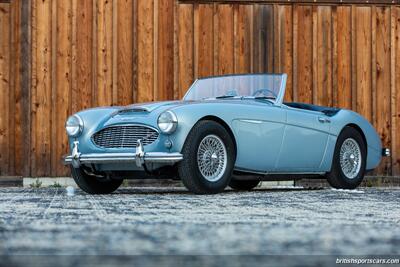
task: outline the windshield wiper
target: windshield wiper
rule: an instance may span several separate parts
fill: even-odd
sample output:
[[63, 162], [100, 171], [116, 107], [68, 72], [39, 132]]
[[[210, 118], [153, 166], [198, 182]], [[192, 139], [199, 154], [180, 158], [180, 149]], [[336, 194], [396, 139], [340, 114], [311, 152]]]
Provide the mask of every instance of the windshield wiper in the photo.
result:
[[272, 100], [276, 100], [276, 98], [271, 96], [261, 96], [257, 97], [254, 97], [254, 99], [265, 99]]
[[233, 95], [223, 95], [215, 97], [217, 99], [232, 98], [236, 96]]

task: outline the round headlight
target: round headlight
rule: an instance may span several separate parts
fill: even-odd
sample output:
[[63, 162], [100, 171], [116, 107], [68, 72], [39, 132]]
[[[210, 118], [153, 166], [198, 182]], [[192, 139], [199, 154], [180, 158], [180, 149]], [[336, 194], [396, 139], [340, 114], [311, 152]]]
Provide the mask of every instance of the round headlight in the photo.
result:
[[83, 121], [78, 115], [73, 115], [68, 118], [65, 125], [66, 130], [68, 135], [72, 137], [77, 137], [82, 131], [84, 126]]
[[170, 134], [174, 132], [176, 129], [178, 122], [176, 115], [171, 111], [167, 111], [160, 114], [160, 116], [158, 118], [158, 126], [161, 131], [166, 134]]

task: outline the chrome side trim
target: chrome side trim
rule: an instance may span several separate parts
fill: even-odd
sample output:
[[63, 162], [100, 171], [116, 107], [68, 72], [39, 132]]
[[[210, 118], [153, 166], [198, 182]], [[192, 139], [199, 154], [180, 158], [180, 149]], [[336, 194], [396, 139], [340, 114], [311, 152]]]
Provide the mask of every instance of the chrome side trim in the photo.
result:
[[241, 172], [254, 174], [265, 175], [323, 175], [327, 172], [316, 172], [308, 171], [310, 172], [305, 171], [301, 171], [295, 172], [297, 171], [289, 172], [291, 171], [285, 172], [266, 172], [257, 170], [253, 170], [242, 168], [234, 168], [235, 171], [239, 171]]
[[247, 123], [257, 124], [261, 124], [263, 122], [259, 120], [244, 119], [239, 119], [239, 121]]
[[172, 153], [162, 152], [144, 152], [142, 144], [138, 142], [138, 146], [135, 153], [99, 153], [81, 154], [78, 149], [79, 142], [75, 140], [73, 150], [71, 155], [66, 156], [64, 160], [64, 164], [72, 164], [75, 168], [79, 168], [80, 164], [85, 164], [120, 163], [130, 163], [135, 164], [139, 167], [142, 167], [144, 163], [161, 163], [172, 164], [183, 160], [183, 154], [176, 152]]

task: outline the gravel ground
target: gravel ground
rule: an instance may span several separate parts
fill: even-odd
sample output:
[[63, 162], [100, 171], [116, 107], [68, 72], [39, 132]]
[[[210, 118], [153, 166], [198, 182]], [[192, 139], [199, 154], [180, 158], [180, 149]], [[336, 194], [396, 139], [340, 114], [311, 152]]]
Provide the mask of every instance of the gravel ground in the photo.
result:
[[[65, 188], [32, 189], [22, 188], [0, 188], [0, 255], [11, 260], [16, 255], [202, 255], [384, 255], [400, 255], [400, 189], [380, 189], [368, 188], [349, 191], [338, 190], [262, 189], [242, 193], [230, 191], [217, 195], [200, 196], [191, 194], [181, 188], [124, 188], [111, 195], [92, 196], [77, 190], [74, 196], [67, 196]], [[295, 266], [298, 261], [297, 257], [291, 257]], [[227, 260], [227, 256], [220, 256], [218, 260]], [[137, 261], [146, 260], [140, 257], [135, 257]], [[200, 262], [208, 258], [199, 256]], [[184, 256], [182, 260], [193, 260]]]

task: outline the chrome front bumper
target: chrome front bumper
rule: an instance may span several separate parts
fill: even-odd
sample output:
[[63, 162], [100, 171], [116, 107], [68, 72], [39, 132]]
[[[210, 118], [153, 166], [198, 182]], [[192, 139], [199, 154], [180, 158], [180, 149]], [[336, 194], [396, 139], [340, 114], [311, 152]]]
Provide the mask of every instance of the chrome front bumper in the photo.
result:
[[79, 168], [81, 164], [91, 164], [114, 163], [135, 163], [138, 167], [142, 167], [144, 163], [161, 163], [172, 164], [180, 161], [183, 159], [183, 155], [176, 152], [172, 153], [162, 152], [144, 152], [143, 145], [139, 139], [138, 142], [135, 153], [101, 153], [83, 154], [79, 152], [79, 142], [75, 141], [73, 145], [73, 149], [71, 155], [65, 157], [64, 162], [66, 164], [72, 164], [75, 168]]

